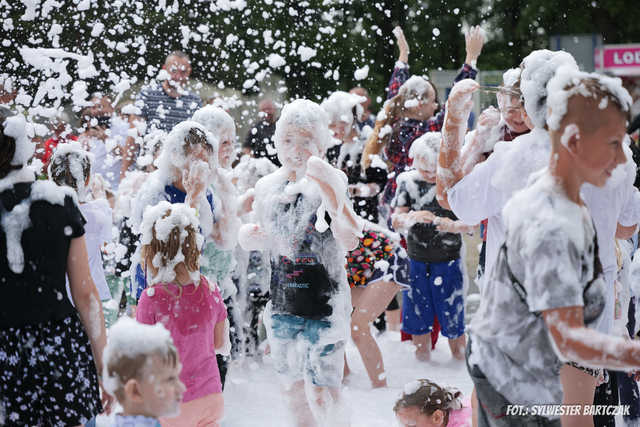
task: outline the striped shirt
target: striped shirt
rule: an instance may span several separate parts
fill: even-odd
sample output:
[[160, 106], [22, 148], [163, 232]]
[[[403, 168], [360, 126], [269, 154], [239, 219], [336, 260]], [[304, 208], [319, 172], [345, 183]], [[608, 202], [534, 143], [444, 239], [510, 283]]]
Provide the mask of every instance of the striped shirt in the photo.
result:
[[174, 98], [168, 95], [164, 90], [161, 85], [153, 84], [142, 88], [136, 100], [136, 104], [141, 110], [141, 116], [147, 121], [147, 129], [150, 130], [152, 126], [166, 132], [170, 132], [176, 124], [191, 118], [194, 112], [202, 106], [201, 98], [197, 94], [187, 91], [178, 98]]

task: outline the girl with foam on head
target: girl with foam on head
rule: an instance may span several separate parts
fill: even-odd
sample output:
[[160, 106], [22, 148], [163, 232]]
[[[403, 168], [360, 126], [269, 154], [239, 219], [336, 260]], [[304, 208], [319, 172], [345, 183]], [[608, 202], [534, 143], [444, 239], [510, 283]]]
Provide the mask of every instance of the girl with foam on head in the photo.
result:
[[228, 341], [228, 332], [225, 328], [227, 313], [218, 286], [200, 273], [200, 253], [204, 239], [198, 231], [199, 222], [194, 209], [184, 204], [171, 204], [166, 200], [146, 209], [142, 223], [141, 252], [144, 265], [149, 272], [149, 285], [141, 295], [135, 317], [139, 322], [149, 324], [162, 323], [169, 330], [178, 350], [182, 367], [180, 379], [186, 386], [179, 417], [161, 420], [163, 426], [173, 426], [196, 425], [208, 423], [217, 427], [223, 413], [222, 385], [216, 357], [216, 350], [222, 349]]
[[462, 393], [457, 389], [441, 387], [437, 384], [426, 379], [419, 379], [406, 384], [400, 397], [396, 402], [393, 409], [397, 420], [401, 427], [463, 427], [471, 425], [471, 409], [468, 402], [462, 402]]

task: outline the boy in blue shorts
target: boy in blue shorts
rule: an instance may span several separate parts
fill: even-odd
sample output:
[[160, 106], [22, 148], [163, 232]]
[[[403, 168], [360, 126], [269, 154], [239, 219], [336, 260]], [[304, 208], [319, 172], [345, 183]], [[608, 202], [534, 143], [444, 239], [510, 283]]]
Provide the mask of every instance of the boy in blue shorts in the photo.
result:
[[436, 315], [440, 323], [442, 334], [449, 339], [449, 343], [453, 356], [461, 361], [464, 357], [464, 296], [460, 254], [462, 243], [460, 232], [471, 232], [473, 228], [460, 223], [451, 211], [441, 208], [436, 199], [436, 163], [441, 136], [439, 132], [429, 132], [420, 137], [412, 145], [408, 156], [413, 159], [414, 169], [400, 174], [397, 179], [398, 189], [392, 204], [394, 208], [393, 224], [395, 229], [400, 230], [406, 237], [408, 255], [410, 259], [410, 289], [403, 291], [402, 330], [412, 335], [413, 342], [416, 347], [416, 356], [419, 360], [430, 361], [431, 341], [430, 335]]

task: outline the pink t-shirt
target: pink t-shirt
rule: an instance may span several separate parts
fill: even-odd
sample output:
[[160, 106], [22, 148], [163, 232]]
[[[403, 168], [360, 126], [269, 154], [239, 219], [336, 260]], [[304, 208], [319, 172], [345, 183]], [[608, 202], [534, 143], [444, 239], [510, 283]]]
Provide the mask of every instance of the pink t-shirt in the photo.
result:
[[466, 398], [462, 401], [463, 407], [458, 410], [454, 410], [450, 411], [447, 427], [472, 427], [472, 411], [470, 398]]
[[214, 326], [227, 318], [227, 311], [217, 285], [210, 286], [205, 277], [201, 276], [200, 284], [196, 287], [192, 284], [181, 286], [171, 283], [160, 283], [144, 290], [140, 298], [136, 314], [137, 321], [147, 324], [154, 324], [160, 321], [169, 330], [178, 351], [182, 368], [180, 379], [187, 387], [182, 402], [187, 402], [210, 394], [223, 392], [214, 345]]

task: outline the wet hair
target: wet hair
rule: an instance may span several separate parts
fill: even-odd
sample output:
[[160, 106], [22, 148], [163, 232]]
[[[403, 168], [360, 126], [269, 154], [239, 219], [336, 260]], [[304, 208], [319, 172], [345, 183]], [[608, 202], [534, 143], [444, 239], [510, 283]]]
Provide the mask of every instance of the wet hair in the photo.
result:
[[[199, 263], [200, 251], [197, 243], [198, 231], [191, 225], [182, 228], [178, 226], [173, 227], [166, 240], [161, 240], [157, 238], [155, 222], [151, 228], [152, 232], [151, 242], [142, 246], [142, 259], [151, 264], [152, 261], [159, 253], [160, 257], [160, 264], [158, 268], [166, 268], [176, 256], [180, 249], [184, 258], [184, 263], [188, 271], [193, 272], [199, 270]], [[167, 218], [172, 212], [170, 207], [165, 213], [162, 218]], [[182, 232], [186, 232], [186, 237], [182, 238]]]
[[121, 352], [116, 353], [109, 358], [106, 367], [106, 374], [110, 377], [118, 378], [118, 387], [114, 392], [116, 398], [121, 402], [124, 400], [124, 387], [130, 379], [141, 380], [149, 374], [148, 371], [152, 362], [152, 357], [157, 357], [165, 365], [175, 367], [179, 361], [178, 352], [171, 338], [165, 341], [165, 348], [159, 351], [155, 351], [151, 353], [140, 353], [132, 355]]
[[214, 148], [209, 142], [207, 138], [205, 133], [200, 129], [195, 127], [191, 127], [188, 132], [184, 139], [183, 150], [183, 154], [187, 155], [189, 151], [193, 148], [198, 145], [202, 145], [208, 152], [213, 153]]
[[455, 409], [459, 399], [462, 395], [460, 391], [446, 389], [431, 381], [426, 379], [420, 379], [415, 381], [418, 383], [416, 389], [409, 392], [405, 391], [395, 404], [393, 408], [394, 413], [403, 408], [418, 407], [421, 413], [430, 416], [437, 410], [443, 411], [444, 415], [444, 426], [448, 423], [450, 410]]
[[12, 165], [11, 163], [14, 157], [16, 148], [16, 142], [14, 138], [4, 133], [4, 125], [0, 122], [0, 179], [4, 178], [12, 171], [21, 169], [23, 165]]
[[[72, 187], [77, 193], [91, 175], [91, 160], [87, 152], [80, 150], [74, 151], [64, 151], [58, 154], [54, 153], [50, 161], [48, 169], [49, 178], [58, 185]], [[77, 178], [73, 172], [81, 169], [83, 182], [79, 184]]]

